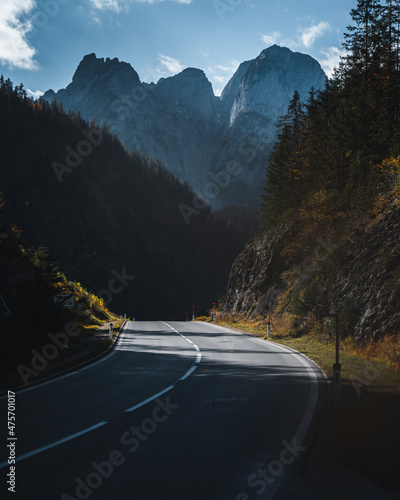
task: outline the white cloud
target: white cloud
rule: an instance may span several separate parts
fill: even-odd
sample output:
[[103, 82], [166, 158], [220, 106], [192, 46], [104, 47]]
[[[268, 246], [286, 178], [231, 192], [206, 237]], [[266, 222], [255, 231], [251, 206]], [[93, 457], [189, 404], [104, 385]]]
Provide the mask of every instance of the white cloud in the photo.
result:
[[[152, 4], [165, 1], [166, 0], [89, 0], [92, 6], [93, 7], [99, 10], [111, 10], [116, 12], [120, 12], [124, 8], [126, 8], [128, 3], [136, 2], [147, 3]], [[169, 0], [177, 3], [184, 4], [188, 4], [192, 3], [192, 0]]]
[[260, 38], [268, 47], [276, 44], [282, 46], [287, 47], [293, 50], [297, 49], [301, 45], [298, 38], [297, 40], [291, 39], [286, 39], [282, 38], [282, 35], [278, 32], [274, 32], [272, 33], [263, 35], [262, 34]]
[[330, 24], [327, 22], [322, 21], [317, 24], [314, 24], [305, 29], [297, 29], [298, 33], [295, 38], [283, 39], [280, 32], [274, 32], [262, 35], [261, 36], [261, 40], [268, 46], [276, 44], [287, 47], [293, 50], [301, 48], [305, 48], [310, 49], [318, 38], [331, 29]]
[[0, 12], [0, 63], [12, 67], [32, 70], [38, 68], [38, 64], [34, 59], [36, 51], [29, 43], [27, 39], [27, 35], [32, 28], [32, 23], [28, 21], [22, 21], [21, 16], [29, 14], [36, 6], [35, 0], [2, 0]]
[[332, 76], [335, 68], [339, 67], [340, 58], [345, 56], [345, 52], [337, 48], [338, 47], [331, 47], [327, 48], [320, 51], [325, 57], [324, 59], [320, 60], [321, 65], [328, 77]]
[[[160, 2], [164, 2], [166, 0], [132, 0], [144, 3], [149, 3], [151, 4]], [[191, 4], [192, 2], [192, 0], [168, 0], [171, 1], [182, 4]]]
[[90, 0], [91, 3], [93, 7], [99, 10], [112, 10], [118, 12], [121, 10], [120, 4], [123, 3], [117, 0]]
[[281, 34], [278, 32], [273, 32], [273, 33], [262, 35], [261, 39], [266, 45], [271, 46], [275, 44], [278, 44], [281, 39]]
[[236, 59], [232, 60], [226, 65], [217, 65], [216, 68], [217, 70], [225, 72], [232, 74], [237, 70], [240, 63], [236, 60], [234, 60]]
[[30, 89], [27, 89], [27, 93], [28, 97], [34, 97], [32, 98], [36, 99], [40, 97], [44, 94], [44, 92], [39, 90], [35, 91], [31, 91]]
[[220, 96], [223, 89], [229, 80], [233, 75], [238, 68], [239, 64], [238, 60], [232, 60], [228, 63], [222, 65], [210, 66], [206, 69], [209, 76], [209, 78], [213, 85], [215, 95]]
[[180, 73], [185, 67], [178, 60], [163, 54], [159, 54], [159, 59], [161, 63], [162, 66], [167, 69], [169, 73], [174, 74]]
[[225, 76], [223, 76], [215, 75], [213, 78], [217, 83], [225, 85], [229, 79], [229, 77]]
[[315, 24], [306, 29], [301, 33], [300, 38], [302, 45], [306, 48], [311, 48], [313, 45], [316, 39], [323, 35], [326, 31], [330, 30], [330, 23], [321, 21], [317, 24]]

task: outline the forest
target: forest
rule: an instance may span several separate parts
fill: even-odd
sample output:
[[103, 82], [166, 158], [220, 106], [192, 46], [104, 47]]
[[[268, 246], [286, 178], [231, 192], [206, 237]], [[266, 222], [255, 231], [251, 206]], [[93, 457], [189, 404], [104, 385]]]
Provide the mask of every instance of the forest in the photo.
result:
[[[0, 187], [3, 203], [0, 216], [4, 234], [12, 233], [26, 251], [42, 248], [51, 249], [52, 258], [69, 280], [80, 283], [101, 298], [110, 310], [139, 319], [185, 319], [185, 312], [205, 313], [224, 292], [231, 264], [250, 235], [247, 215], [242, 213], [242, 219], [238, 227], [239, 214], [234, 209], [215, 215], [202, 200], [197, 199], [189, 186], [181, 184], [155, 159], [128, 150], [104, 127], [98, 128], [95, 123], [88, 124], [77, 114], [64, 112], [60, 105], [28, 98], [22, 85], [16, 86], [8, 79], [0, 77], [0, 139], [1, 149]], [[0, 270], [1, 286], [0, 294], [12, 305], [15, 321], [18, 315], [16, 304], [27, 300], [22, 282], [18, 290], [12, 287], [12, 276], [6, 284], [4, 277], [8, 273], [7, 262], [3, 258]], [[6, 250], [5, 242], [0, 247], [0, 254]]]
[[[282, 333], [298, 336], [314, 333], [324, 339], [332, 336], [332, 325], [327, 326], [327, 314], [333, 310], [341, 311], [341, 337], [364, 342], [390, 339], [394, 346], [391, 352], [398, 362], [398, 341], [400, 318], [397, 305], [400, 299], [400, 116], [400, 2], [388, 0], [384, 4], [374, 0], [359, 0], [357, 7], [351, 11], [352, 23], [345, 34], [344, 54], [332, 78], [326, 80], [325, 88], [318, 92], [311, 90], [306, 103], [301, 102], [298, 92], [294, 93], [286, 115], [281, 118], [277, 139], [266, 170], [266, 181], [260, 216], [264, 232], [248, 245], [234, 264], [223, 310], [243, 313], [251, 318], [268, 316], [268, 304], [273, 304], [276, 321], [282, 323]], [[244, 283], [243, 274], [253, 278], [253, 284]], [[259, 248], [268, 256], [263, 262]]]
[[263, 225], [269, 229], [289, 220], [298, 222], [302, 229], [299, 233], [299, 243], [306, 252], [308, 248], [307, 239], [319, 231], [332, 234], [344, 229], [349, 222], [370, 211], [376, 202], [382, 211], [385, 204], [385, 193], [400, 189], [399, 179], [400, 131], [399, 110], [400, 92], [400, 1], [388, 0], [383, 4], [375, 0], [359, 0], [357, 7], [350, 12], [353, 22], [345, 35], [344, 54], [332, 78], [326, 81], [325, 89], [319, 92], [311, 91], [307, 102], [302, 103], [297, 92], [293, 96], [286, 116], [282, 117], [279, 129], [279, 136], [268, 165], [266, 186], [261, 212]]

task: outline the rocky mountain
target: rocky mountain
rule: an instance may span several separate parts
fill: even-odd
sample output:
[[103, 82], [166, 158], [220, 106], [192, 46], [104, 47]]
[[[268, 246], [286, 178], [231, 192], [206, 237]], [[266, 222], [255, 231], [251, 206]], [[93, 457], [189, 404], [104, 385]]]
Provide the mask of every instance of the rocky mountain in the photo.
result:
[[129, 64], [113, 59], [98, 59], [95, 54], [85, 56], [76, 71], [71, 84], [57, 92], [50, 90], [44, 94], [44, 100], [61, 102], [64, 109], [79, 112], [84, 119], [106, 126], [122, 140], [127, 148], [156, 157], [181, 181], [189, 183], [197, 194], [214, 208], [230, 205], [258, 208], [265, 177], [265, 167], [276, 138], [276, 127], [280, 117], [285, 114], [295, 89], [306, 102], [310, 88], [321, 89], [325, 81], [325, 75], [318, 62], [308, 56], [275, 45], [263, 51], [256, 59], [242, 63], [219, 97], [215, 96], [211, 84], [202, 70], [188, 68], [174, 76], [149, 84], [142, 82], [136, 72]]

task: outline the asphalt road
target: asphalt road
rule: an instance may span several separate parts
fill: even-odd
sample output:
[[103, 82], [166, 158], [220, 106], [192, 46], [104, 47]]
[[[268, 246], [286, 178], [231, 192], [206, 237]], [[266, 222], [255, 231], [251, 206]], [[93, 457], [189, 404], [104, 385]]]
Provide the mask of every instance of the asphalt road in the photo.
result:
[[[238, 500], [288, 498], [292, 479], [303, 467], [312, 446], [311, 436], [325, 392], [325, 384], [318, 370], [304, 357], [287, 348], [253, 338], [210, 324], [195, 323], [128, 322], [112, 354], [76, 372], [16, 394], [16, 493], [9, 493], [9, 499], [69, 500], [74, 499], [117, 500]], [[3, 439], [1, 471], [2, 487], [6, 484], [9, 468]], [[6, 398], [1, 398], [2, 424], [7, 431]]]

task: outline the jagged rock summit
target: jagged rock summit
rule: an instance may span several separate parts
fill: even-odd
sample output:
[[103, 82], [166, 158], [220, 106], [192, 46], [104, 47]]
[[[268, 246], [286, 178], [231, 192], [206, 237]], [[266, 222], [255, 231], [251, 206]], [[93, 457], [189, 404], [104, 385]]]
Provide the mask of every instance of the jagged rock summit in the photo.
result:
[[230, 125], [232, 126], [242, 111], [251, 110], [278, 120], [287, 110], [287, 103], [293, 96], [296, 89], [305, 100], [310, 89], [310, 81], [315, 83], [314, 87], [321, 88], [325, 80], [325, 76], [318, 62], [310, 56], [299, 53], [295, 53], [288, 49], [275, 45], [263, 51], [255, 60], [243, 63], [231, 81], [235, 81], [235, 84], [227, 85], [222, 94], [221, 101], [228, 100], [229, 104], [232, 98], [229, 94], [234, 94], [233, 104], [226, 107], [230, 110]]
[[319, 63], [311, 57], [275, 45], [263, 51], [255, 60], [243, 62], [227, 84], [220, 97], [215, 96], [211, 84], [202, 70], [189, 67], [173, 77], [162, 78], [156, 83], [143, 83], [130, 64], [114, 59], [97, 58], [95, 54], [86, 55], [77, 68], [70, 85], [56, 93], [50, 89], [42, 97], [49, 101], [58, 100], [66, 110], [78, 112], [88, 121], [95, 120], [100, 126], [105, 125], [123, 141], [127, 147], [158, 158], [180, 181], [188, 182], [199, 196], [215, 208], [231, 205], [258, 208], [265, 179], [265, 168], [276, 138], [276, 128], [280, 117], [286, 113], [289, 102], [296, 89], [305, 102], [311, 88], [318, 90], [323, 88], [326, 77]]

